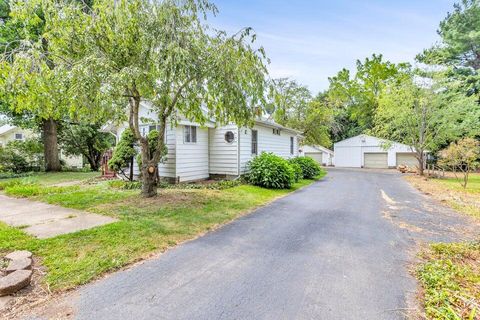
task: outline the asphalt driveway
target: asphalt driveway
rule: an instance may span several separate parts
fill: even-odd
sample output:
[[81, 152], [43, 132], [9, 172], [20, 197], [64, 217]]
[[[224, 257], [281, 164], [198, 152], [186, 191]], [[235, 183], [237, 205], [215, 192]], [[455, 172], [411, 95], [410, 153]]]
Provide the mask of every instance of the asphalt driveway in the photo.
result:
[[126, 271], [120, 272], [85, 287], [78, 293], [65, 299], [77, 319], [350, 319], [403, 319], [408, 306], [407, 301], [415, 291], [415, 282], [407, 271], [416, 241], [448, 241], [468, 238], [475, 232], [466, 219], [430, 200], [413, 189], [398, 174], [390, 172], [332, 169], [325, 179], [279, 200], [212, 233], [177, 247], [157, 258]]

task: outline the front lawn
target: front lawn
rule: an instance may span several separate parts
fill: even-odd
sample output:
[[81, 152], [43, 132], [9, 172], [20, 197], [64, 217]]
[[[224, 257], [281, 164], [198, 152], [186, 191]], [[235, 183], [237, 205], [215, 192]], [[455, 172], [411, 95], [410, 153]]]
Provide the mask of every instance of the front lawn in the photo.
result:
[[423, 289], [422, 296], [423, 296], [425, 313], [427, 319], [472, 319], [470, 320], [480, 319], [480, 243], [471, 243], [433, 244], [421, 253], [422, 262], [417, 270], [417, 276]]
[[471, 174], [466, 190], [461, 186], [458, 179], [449, 174], [449, 176], [445, 178], [433, 178], [427, 179], [423, 177], [415, 176], [406, 176], [406, 179], [419, 190], [431, 196], [458, 211], [480, 220], [480, 174]]
[[224, 224], [256, 208], [313, 182], [313, 180], [302, 180], [289, 190], [271, 190], [248, 185], [242, 185], [223, 190], [195, 189], [159, 189], [159, 196], [149, 199], [140, 199], [138, 190], [113, 189], [105, 182], [72, 186], [37, 188], [32, 185], [7, 187], [5, 191], [10, 195], [23, 196], [50, 203], [107, 215], [119, 218], [119, 222], [79, 232], [42, 240], [31, 237], [19, 229], [0, 223], [0, 253], [16, 249], [27, 249], [42, 259], [44, 265], [48, 270], [44, 280], [51, 290], [62, 290], [86, 283], [102, 274], [122, 267], [161, 251], [180, 242], [193, 238], [220, 225]]
[[73, 183], [85, 181], [100, 176], [100, 172], [62, 172], [48, 173], [40, 172], [24, 177], [20, 178], [16, 178], [0, 179], [0, 189], [3, 189], [3, 186], [9, 185], [16, 181], [20, 181], [44, 185], [53, 185], [60, 184]]

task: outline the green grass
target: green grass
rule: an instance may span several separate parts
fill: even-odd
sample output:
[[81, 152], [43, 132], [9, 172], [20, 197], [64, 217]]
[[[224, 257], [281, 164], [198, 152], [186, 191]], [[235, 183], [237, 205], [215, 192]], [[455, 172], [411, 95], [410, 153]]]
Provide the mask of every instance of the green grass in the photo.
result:
[[467, 184], [467, 188], [465, 189], [460, 185], [461, 175], [457, 178], [452, 178], [436, 179], [435, 181], [440, 184], [448, 188], [449, 189], [459, 191], [465, 191], [471, 193], [477, 194], [480, 193], [480, 174], [471, 174], [469, 178], [469, 180]]
[[6, 179], [0, 179], [0, 190], [3, 190], [5, 187], [17, 184], [31, 184], [52, 185], [61, 183], [65, 183], [77, 181], [81, 182], [86, 180], [100, 176], [100, 172], [57, 172], [53, 173], [38, 173], [27, 177]]
[[421, 254], [422, 262], [417, 271], [417, 276], [423, 288], [423, 292], [425, 315], [427, 319], [450, 319], [454, 320], [467, 319], [480, 319], [480, 242], [471, 243], [433, 244]]
[[[44, 192], [28, 185], [8, 187], [5, 191], [12, 195], [25, 196], [37, 200], [59, 205], [117, 217], [120, 221], [108, 225], [48, 239], [37, 239], [28, 235], [21, 230], [0, 223], [0, 253], [12, 250], [30, 250], [37, 256], [41, 258], [44, 265], [48, 270], [44, 280], [52, 290], [61, 290], [71, 288], [88, 282], [102, 274], [119, 268], [186, 240], [191, 239], [222, 224], [226, 223], [256, 208], [313, 182], [312, 180], [302, 180], [289, 190], [271, 190], [248, 185], [243, 185], [223, 190], [195, 189], [160, 189], [158, 197], [147, 199], [139, 199], [139, 190], [128, 190], [109, 188], [106, 183], [95, 185], [63, 187], [46, 187]], [[323, 172], [322, 177], [327, 173]]]

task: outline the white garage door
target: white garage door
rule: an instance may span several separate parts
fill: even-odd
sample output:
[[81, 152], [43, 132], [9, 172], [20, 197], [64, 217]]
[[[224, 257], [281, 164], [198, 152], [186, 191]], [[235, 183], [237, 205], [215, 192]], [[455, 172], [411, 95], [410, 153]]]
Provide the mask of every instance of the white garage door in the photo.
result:
[[364, 156], [364, 167], [367, 168], [388, 168], [388, 153], [365, 153]]
[[322, 159], [322, 153], [305, 153], [305, 156], [313, 158], [315, 160], [321, 165], [323, 164]]
[[397, 166], [401, 165], [405, 165], [412, 168], [418, 167], [418, 161], [415, 157], [415, 154], [413, 153], [397, 153], [396, 156], [396, 162]]

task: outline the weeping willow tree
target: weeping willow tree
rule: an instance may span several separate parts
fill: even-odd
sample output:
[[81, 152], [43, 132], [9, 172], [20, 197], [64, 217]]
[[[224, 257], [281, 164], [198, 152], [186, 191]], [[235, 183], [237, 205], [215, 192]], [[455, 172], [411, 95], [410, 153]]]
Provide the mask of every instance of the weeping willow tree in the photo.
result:
[[[174, 123], [180, 114], [202, 125], [211, 116], [221, 123], [234, 122], [240, 125], [250, 125], [258, 110], [258, 106], [263, 105], [267, 71], [266, 67], [267, 59], [262, 48], [254, 46], [255, 37], [248, 27], [233, 35], [209, 28], [206, 24], [206, 15], [218, 13], [216, 7], [205, 0], [164, 1], [132, 0], [100, 0], [95, 2], [90, 13], [79, 7], [70, 10], [62, 17], [66, 26], [56, 34], [72, 57], [81, 57], [72, 69], [74, 88], [71, 94], [78, 100], [93, 99], [120, 109], [120, 113], [125, 114], [130, 128], [140, 148], [141, 162], [142, 195], [148, 198], [157, 194], [155, 182], [159, 163], [164, 149], [165, 128], [170, 121]], [[158, 137], [153, 141], [141, 135], [139, 112], [141, 101], [150, 101], [156, 117], [155, 121], [158, 125]], [[156, 148], [150, 148], [152, 143], [156, 144]]]

